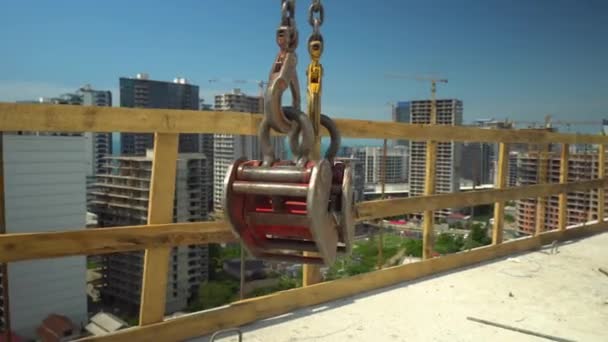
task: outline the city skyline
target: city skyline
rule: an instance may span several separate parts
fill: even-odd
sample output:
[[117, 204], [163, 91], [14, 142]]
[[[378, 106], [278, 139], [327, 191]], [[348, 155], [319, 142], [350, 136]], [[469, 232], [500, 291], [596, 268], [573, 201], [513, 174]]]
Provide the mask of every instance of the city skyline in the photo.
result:
[[[522, 2], [489, 6], [473, 0], [469, 6], [441, 1], [430, 4], [405, 4], [393, 1], [382, 6], [355, 0], [347, 9], [338, 2], [325, 3], [327, 19], [323, 27], [326, 42], [325, 53], [322, 60], [326, 70], [323, 99], [323, 110], [335, 117], [390, 120], [390, 108], [386, 102], [429, 98], [429, 85], [422, 82], [386, 79], [384, 74], [392, 72], [413, 75], [435, 71], [451, 80], [437, 90], [439, 98], [460, 98], [466, 104], [465, 123], [483, 117], [542, 120], [547, 113], [557, 120], [578, 119], [599, 120], [606, 115], [602, 89], [608, 88], [606, 61], [608, 50], [602, 42], [607, 30], [601, 23], [601, 14], [606, 5], [598, 1], [587, 1], [575, 4], [565, 1], [532, 3]], [[167, 4], [125, 7], [111, 1], [100, 5], [94, 15], [75, 13], [79, 9], [64, 2], [31, 6], [26, 2], [6, 2], [0, 18], [6, 27], [0, 35], [6, 43], [6, 62], [0, 66], [0, 101], [13, 101], [68, 92], [85, 82], [101, 89], [110, 89], [118, 96], [118, 77], [146, 71], [155, 79], [170, 80], [177, 76], [185, 77], [201, 87], [201, 95], [209, 104], [213, 96], [240, 85], [246, 93], [257, 94], [256, 85], [214, 84], [207, 81], [214, 78], [265, 79], [278, 49], [274, 37], [280, 14], [278, 3], [254, 3], [243, 1], [215, 4], [211, 12], [204, 3], [187, 2], [177, 8]], [[310, 30], [305, 19], [306, 2], [299, 1], [296, 15], [301, 38], [299, 69], [302, 76], [308, 58], [305, 49], [305, 39]], [[57, 38], [69, 34], [82, 43], [56, 49]], [[594, 132], [595, 127], [572, 127], [576, 130]], [[243, 24], [236, 25], [224, 17], [237, 17]], [[426, 20], [432, 12], [436, 17], [435, 22]], [[35, 21], [42, 15], [52, 21]], [[238, 37], [238, 45], [226, 37]], [[72, 30], [76, 25], [89, 30]], [[209, 46], [218, 53], [209, 53]], [[246, 50], [247, 59], [240, 58]], [[434, 11], [439, 5], [444, 11]]]
[[6, 0], [0, 4], [0, 123], [0, 341], [209, 341], [220, 337], [266, 341], [304, 339], [340, 341], [449, 340], [456, 336], [480, 340], [510, 340], [532, 336], [555, 340], [599, 340], [608, 334], [608, 327], [594, 311], [608, 301], [602, 296], [608, 256], [608, 199], [608, 62], [608, 0], [485, 0], [369, 1], [357, 0], [105, 1], [88, 5], [71, 1]]

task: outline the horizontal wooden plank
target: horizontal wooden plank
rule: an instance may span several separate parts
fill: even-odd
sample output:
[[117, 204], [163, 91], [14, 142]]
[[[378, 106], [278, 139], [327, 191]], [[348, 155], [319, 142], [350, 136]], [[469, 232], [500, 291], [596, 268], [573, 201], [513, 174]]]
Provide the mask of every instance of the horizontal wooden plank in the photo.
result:
[[[7, 262], [76, 255], [91, 255], [125, 251], [143, 250], [149, 248], [194, 244], [223, 243], [237, 241], [224, 221], [206, 222], [149, 225], [91, 229], [84, 229], [79, 231], [17, 234], [0, 235], [0, 262]], [[493, 190], [436, 195], [425, 197], [418, 197], [361, 202], [357, 205], [358, 221], [399, 215], [427, 210], [435, 210], [443, 208], [468, 206], [523, 198], [544, 196], [561, 192], [580, 191], [597, 188], [608, 182], [603, 180], [593, 180], [564, 184], [548, 184]]]
[[7, 262], [77, 255], [89, 255], [128, 251], [143, 250], [149, 248], [196, 244], [221, 243], [237, 241], [233, 234], [224, 222], [198, 222], [192, 223], [163, 224], [106, 228], [91, 228], [78, 231], [62, 232], [7, 234], [0, 235], [0, 262]]
[[259, 320], [287, 313], [300, 308], [311, 306], [351, 296], [372, 290], [470, 265], [516, 253], [535, 249], [555, 241], [578, 238], [592, 234], [608, 231], [608, 223], [601, 223], [582, 227], [572, 228], [565, 231], [554, 231], [543, 233], [537, 236], [510, 241], [502, 244], [486, 246], [466, 252], [462, 252], [420, 262], [397, 266], [351, 277], [280, 292], [266, 296], [254, 298], [234, 303], [228, 306], [188, 315], [142, 327], [125, 329], [105, 336], [84, 338], [79, 341], [158, 341], [178, 341], [211, 333], [224, 328], [240, 326]]
[[[256, 135], [261, 116], [256, 114], [221, 111], [205, 111], [135, 108], [75, 106], [59, 105], [0, 103], [0, 131], [55, 131], [78, 132], [88, 131], [99, 132], [153, 132], [176, 133], [215, 133]], [[425, 140], [450, 141], [500, 142], [511, 143], [590, 143], [594, 144], [608, 143], [608, 136], [554, 133], [535, 130], [504, 130], [457, 126], [408, 124], [382, 121], [335, 119], [342, 136], [356, 138]]]
[[222, 111], [206, 111], [136, 108], [59, 105], [0, 103], [0, 131], [54, 131], [77, 132], [145, 132], [178, 133], [221, 133], [255, 135], [262, 115], [254, 115], [246, 113]]
[[542, 184], [491, 190], [477, 191], [443, 194], [421, 197], [415, 197], [380, 200], [362, 202], [357, 205], [357, 220], [361, 221], [401, 215], [411, 213], [421, 212], [425, 210], [436, 210], [446, 208], [458, 208], [476, 205], [520, 199], [545, 196], [576, 191], [582, 191], [594, 189], [608, 185], [608, 179], [596, 179], [586, 181], [574, 182], [562, 184]]

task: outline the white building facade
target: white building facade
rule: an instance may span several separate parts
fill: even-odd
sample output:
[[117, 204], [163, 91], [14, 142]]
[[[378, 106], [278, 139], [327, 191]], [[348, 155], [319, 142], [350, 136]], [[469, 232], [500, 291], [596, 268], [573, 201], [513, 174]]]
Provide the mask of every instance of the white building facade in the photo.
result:
[[[23, 135], [3, 135], [2, 140], [4, 168], [6, 233], [23, 233], [57, 231], [74, 231], [84, 229], [86, 225], [86, 202], [84, 137], [78, 136]], [[26, 338], [36, 338], [35, 330], [49, 314], [55, 313], [68, 317], [75, 325], [86, 324], [87, 319], [86, 268], [86, 256], [81, 256], [66, 257], [9, 263], [7, 269], [8, 289], [3, 289], [3, 297], [8, 295], [11, 330]]]

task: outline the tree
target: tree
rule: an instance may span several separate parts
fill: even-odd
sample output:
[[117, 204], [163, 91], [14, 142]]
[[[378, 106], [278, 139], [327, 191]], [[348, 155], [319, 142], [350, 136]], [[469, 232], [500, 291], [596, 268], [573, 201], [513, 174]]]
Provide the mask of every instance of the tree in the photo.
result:
[[198, 297], [189, 307], [189, 311], [198, 311], [207, 309], [227, 304], [235, 300], [239, 289], [239, 285], [236, 281], [230, 280], [224, 280], [222, 281], [210, 281], [202, 284], [199, 290]]
[[456, 236], [452, 234], [446, 233], [442, 233], [437, 236], [435, 243], [434, 250], [441, 254], [448, 254], [457, 252], [461, 250], [464, 244], [462, 236]]
[[490, 244], [492, 240], [488, 236], [488, 229], [481, 226], [481, 224], [473, 224], [470, 232], [466, 240], [464, 241], [463, 250], [466, 250], [475, 248]]
[[406, 255], [410, 255], [416, 257], [422, 257], [422, 246], [423, 248], [422, 240], [409, 239], [405, 239], [404, 243], [403, 241], [403, 246], [406, 250]]
[[505, 214], [504, 218], [507, 223], [511, 223], [515, 222], [515, 218], [510, 214]]
[[248, 294], [248, 296], [253, 297], [261, 296], [269, 294], [280, 291], [287, 290], [292, 288], [301, 287], [301, 282], [296, 279], [285, 276], [281, 276], [279, 280], [278, 284], [275, 286], [264, 287], [255, 289]]

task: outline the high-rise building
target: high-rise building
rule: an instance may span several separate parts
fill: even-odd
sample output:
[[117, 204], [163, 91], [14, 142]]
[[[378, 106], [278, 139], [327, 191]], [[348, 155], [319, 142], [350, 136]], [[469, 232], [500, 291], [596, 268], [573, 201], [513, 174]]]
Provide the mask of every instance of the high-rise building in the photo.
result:
[[262, 98], [258, 96], [251, 96], [244, 93], [236, 87], [231, 93], [226, 93], [215, 96], [215, 110], [224, 111], [230, 111], [254, 113], [261, 113], [262, 109]]
[[[459, 191], [461, 168], [461, 143], [453, 142], [439, 142], [437, 145], [436, 162], [435, 193], [450, 193]], [[410, 159], [409, 170], [410, 196], [419, 196], [424, 194], [425, 180], [426, 142], [418, 141], [412, 141], [410, 145]], [[463, 106], [462, 101], [455, 99], [441, 99], [436, 101], [437, 109], [436, 124], [441, 125], [449, 125], [453, 126], [462, 124]], [[410, 119], [412, 124], [429, 124], [431, 113], [431, 100], [416, 100], [410, 102]], [[451, 213], [451, 209], [448, 208], [436, 211], [437, 217], [445, 217]]]
[[[545, 174], [546, 182], [551, 183], [558, 183], [560, 175], [560, 157], [558, 153], [550, 152], [547, 156], [541, 153], [539, 158], [539, 152], [534, 151], [526, 153], [520, 153], [518, 159], [518, 167], [517, 186], [538, 184], [540, 175], [541, 161], [546, 160]], [[597, 206], [598, 200], [597, 191], [580, 191], [567, 193], [567, 225], [573, 225], [597, 219]], [[569, 155], [568, 170], [568, 182], [590, 180], [598, 177], [598, 158], [597, 153], [578, 153]], [[534, 234], [536, 226], [538, 198], [522, 199], [516, 201], [517, 213], [517, 227], [519, 232], [527, 234]], [[545, 214], [545, 227], [544, 231], [558, 228], [558, 194], [545, 198], [546, 207]]]
[[[469, 142], [463, 145], [463, 160], [461, 164], [468, 166], [462, 168], [462, 177], [473, 181], [475, 185], [484, 184], [494, 184], [497, 170], [498, 144], [494, 143], [477, 143], [479, 154], [470, 158], [466, 155], [470, 152], [465, 149], [473, 147], [475, 150], [474, 143]], [[474, 127], [485, 129], [513, 129], [512, 122], [498, 121], [494, 119], [476, 119], [473, 124]], [[472, 158], [473, 162], [478, 161], [475, 164], [469, 164]], [[472, 165], [475, 167], [470, 167]]]
[[112, 95], [110, 91], [105, 91], [95, 90], [88, 84], [79, 89], [77, 92], [82, 99], [82, 104], [89, 106], [112, 106]]
[[472, 142], [468, 142], [462, 144], [462, 165], [467, 165], [462, 169], [461, 178], [472, 181], [474, 185], [488, 184], [493, 183], [494, 178], [493, 175], [494, 168], [493, 163], [494, 155], [493, 144]]
[[[352, 157], [364, 166], [365, 174], [364, 180], [365, 184], [380, 184], [383, 171], [383, 147], [373, 147], [363, 147], [355, 148]], [[407, 182], [409, 157], [406, 146], [397, 146], [387, 148], [386, 165], [386, 174], [385, 183], [403, 183]]]
[[[83, 147], [84, 141], [83, 136], [25, 135], [3, 134], [2, 141], [4, 184], [5, 233], [22, 233], [45, 232], [56, 230], [67, 231], [76, 231], [86, 228], [85, 152]], [[8, 286], [2, 288], [2, 323], [6, 322], [5, 315], [10, 315], [10, 329], [27, 340], [34, 340], [36, 336], [36, 329], [48, 315], [55, 314], [66, 316], [76, 325], [87, 324], [86, 256], [66, 257], [9, 263], [3, 276]]]
[[[261, 155], [259, 143], [259, 139], [255, 136], [236, 135], [226, 134], [215, 134], [213, 138], [214, 149], [213, 153], [214, 159], [213, 194], [214, 210], [218, 211], [222, 211], [223, 186], [224, 178], [228, 168], [235, 160], [241, 157], [245, 157], [249, 159], [260, 159]], [[255, 113], [261, 113], [262, 98], [255, 96], [250, 96], [243, 93], [238, 89], [234, 89], [232, 93], [228, 93], [215, 96], [215, 109], [222, 111], [229, 111]], [[284, 153], [284, 138], [276, 137], [271, 138], [275, 151], [277, 157], [282, 158]]]
[[[176, 78], [173, 82], [169, 82], [150, 80], [148, 75], [142, 73], [133, 78], [120, 77], [120, 107], [135, 107], [169, 109], [182, 109], [199, 110], [199, 87], [196, 85], [189, 84], [185, 78]], [[146, 150], [153, 147], [153, 133], [121, 133], [121, 153], [129, 155], [145, 155]], [[200, 152], [200, 134], [180, 134], [179, 141], [179, 151], [183, 153], [195, 153]]]
[[[213, 168], [215, 158], [214, 155], [214, 134], [200, 134], [200, 147], [199, 151], [203, 153], [207, 158], [209, 167]], [[213, 211], [213, 195], [210, 195], [213, 193], [214, 179], [214, 173], [212, 168], [207, 173], [208, 178], [207, 183], [209, 187], [208, 192], [208, 209], [210, 212]], [[213, 110], [213, 105], [205, 103], [203, 99], [199, 99], [199, 105], [200, 103], [199, 109], [202, 111], [209, 111]]]
[[[410, 123], [410, 101], [400, 101], [395, 105], [393, 106], [392, 111], [392, 118], [394, 122], [406, 123]], [[409, 141], [400, 139], [392, 142], [395, 146], [399, 145], [404, 146], [409, 146]]]
[[[105, 227], [146, 224], [147, 218], [153, 157], [152, 150], [148, 150], [146, 156], [116, 156], [107, 158], [107, 171], [97, 175], [96, 190], [92, 193], [97, 198], [92, 202], [93, 210], [97, 217], [99, 227]], [[207, 203], [208, 187], [205, 183], [207, 179], [208, 162], [204, 155], [199, 153], [183, 153], [178, 155], [176, 177], [174, 209], [174, 222], [194, 222], [206, 220], [208, 215]], [[166, 312], [170, 313], [185, 309], [191, 300], [195, 299], [200, 284], [207, 279], [208, 261], [208, 251], [206, 246], [191, 245], [173, 248], [168, 278]], [[106, 304], [115, 306], [134, 313], [139, 309], [142, 277], [143, 252], [109, 254], [104, 256], [103, 278], [105, 283], [101, 291], [102, 299]]]
[[[101, 172], [105, 157], [112, 154], [112, 133], [108, 132], [60, 133], [62, 132], [20, 132], [26, 134], [47, 135], [76, 136], [84, 136], [84, 149], [86, 164], [85, 172], [86, 177], [87, 193], [94, 180], [95, 174]], [[42, 97], [37, 100], [25, 101], [18, 101], [21, 103], [40, 103], [70, 105], [101, 106], [112, 106], [112, 95], [110, 91], [104, 90], [95, 90], [88, 84], [75, 91], [77, 92], [63, 94], [57, 97], [47, 98]], [[89, 203], [91, 197], [87, 195], [87, 203]]]
[[509, 151], [508, 170], [508, 187], [512, 187], [517, 186], [518, 168], [517, 162], [519, 153], [520, 152], [512, 151], [510, 153]]
[[352, 156], [350, 157], [337, 157], [336, 160], [342, 161], [349, 164], [352, 170], [353, 197], [353, 201], [356, 203], [364, 200], [365, 182], [365, 165], [359, 160]]
[[[92, 165], [87, 165], [87, 176], [91, 177], [102, 171], [102, 167], [104, 163], [104, 158], [112, 154], [112, 132], [88, 132], [84, 134], [86, 143], [85, 150], [88, 156], [89, 156], [86, 161]], [[87, 106], [112, 106], [112, 95], [110, 91], [95, 90], [88, 84], [79, 89], [76, 93], [81, 100], [81, 104]]]

